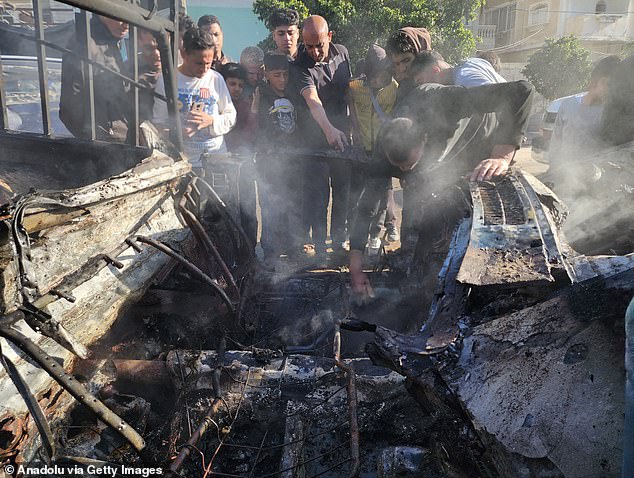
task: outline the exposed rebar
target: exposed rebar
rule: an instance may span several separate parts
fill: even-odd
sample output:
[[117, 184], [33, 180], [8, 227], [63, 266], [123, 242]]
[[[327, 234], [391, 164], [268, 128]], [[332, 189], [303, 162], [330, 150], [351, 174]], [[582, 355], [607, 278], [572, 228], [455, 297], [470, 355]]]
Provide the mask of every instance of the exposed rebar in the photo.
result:
[[142, 452], [145, 448], [145, 443], [140, 434], [93, 395], [78, 381], [70, 374], [53, 358], [47, 354], [29, 338], [16, 330], [8, 327], [0, 327], [0, 335], [15, 344], [27, 355], [41, 367], [56, 381], [77, 400], [98, 416], [100, 420], [115, 430], [144, 458]]

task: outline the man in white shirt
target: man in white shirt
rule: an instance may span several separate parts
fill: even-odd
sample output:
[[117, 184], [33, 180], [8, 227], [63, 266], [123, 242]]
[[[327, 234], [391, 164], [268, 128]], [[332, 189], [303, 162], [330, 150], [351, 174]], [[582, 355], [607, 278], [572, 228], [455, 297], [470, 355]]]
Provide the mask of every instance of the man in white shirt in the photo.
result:
[[[216, 152], [223, 153], [227, 151], [223, 134], [228, 133], [236, 122], [236, 110], [231, 100], [230, 94], [221, 75], [210, 68], [216, 53], [211, 35], [199, 28], [193, 28], [184, 33], [182, 53], [183, 62], [178, 68], [176, 79], [178, 87], [178, 108], [180, 112], [185, 151], [191, 158], [193, 166], [201, 164], [199, 158], [202, 153]], [[154, 109], [154, 121], [163, 125], [168, 123], [167, 104], [157, 99]], [[164, 94], [165, 90], [162, 76], [157, 83], [156, 92]]]
[[584, 176], [575, 174], [576, 168], [579, 162], [599, 152], [603, 147], [599, 132], [605, 103], [609, 89], [611, 77], [618, 68], [620, 61], [618, 56], [611, 55], [600, 60], [595, 65], [591, 74], [587, 93], [582, 93], [569, 97], [562, 101], [558, 111], [550, 144], [549, 157], [550, 167], [547, 175], [554, 183], [555, 191], [572, 204], [579, 194], [583, 194], [587, 186]]
[[468, 59], [453, 67], [445, 61], [443, 57], [436, 51], [430, 50], [420, 52], [413, 61], [410, 68], [410, 75], [414, 80], [415, 84], [418, 85], [429, 83], [436, 83], [446, 85], [452, 85], [470, 87], [507, 82], [504, 78], [496, 72], [494, 68], [490, 62], [482, 58], [473, 57]]

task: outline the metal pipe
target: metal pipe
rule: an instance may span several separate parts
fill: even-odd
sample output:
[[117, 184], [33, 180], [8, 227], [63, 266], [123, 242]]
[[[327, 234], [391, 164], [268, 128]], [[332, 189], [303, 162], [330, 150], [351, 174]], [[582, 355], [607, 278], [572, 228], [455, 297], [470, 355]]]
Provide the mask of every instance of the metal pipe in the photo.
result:
[[83, 107], [87, 109], [90, 129], [90, 140], [96, 140], [96, 119], [94, 95], [93, 70], [90, 55], [90, 50], [88, 46], [91, 36], [91, 31], [90, 20], [84, 10], [80, 10], [80, 15], [81, 21], [77, 23], [83, 27], [83, 53], [82, 57], [90, 61], [84, 62], [84, 81], [87, 83], [88, 99]]
[[200, 177], [196, 177], [193, 182], [194, 188], [199, 181], [205, 186], [212, 196], [215, 202], [220, 206], [219, 209], [221, 213], [232, 225], [238, 233], [245, 245], [247, 246], [249, 258], [252, 260], [254, 259], [254, 248], [250, 240], [242, 227], [227, 210], [227, 207], [220, 197], [210, 184]]
[[335, 333], [333, 350], [336, 366], [343, 370], [346, 374], [347, 382], [346, 388], [347, 394], [349, 418], [350, 422], [350, 445], [353, 464], [349, 477], [351, 478], [358, 476], [360, 469], [359, 432], [357, 414], [357, 402], [356, 379], [353, 367], [343, 362], [340, 355], [341, 349], [341, 341], [340, 320], [335, 323]]
[[[38, 70], [41, 110], [42, 116], [42, 126], [43, 134], [49, 136], [52, 134], [49, 103], [48, 84], [48, 75], [46, 57], [46, 50], [42, 43], [37, 42], [36, 45], [36, 50]], [[36, 37], [39, 41], [44, 39], [44, 30], [42, 20], [42, 6], [39, 0], [33, 0], [33, 11]]]
[[133, 78], [130, 78], [125, 75], [110, 68], [94, 60], [89, 59], [78, 53], [45, 40], [39, 40], [32, 37], [34, 36], [18, 32], [13, 33], [14, 34], [22, 38], [38, 43], [62, 53], [70, 55], [80, 59], [85, 63], [87, 63], [99, 69], [109, 73], [125, 81], [138, 88], [150, 91], [153, 95], [155, 97], [166, 101], [166, 97], [154, 91], [149, 87], [138, 82], [135, 82]]
[[178, 472], [183, 463], [191, 453], [191, 449], [196, 446], [201, 437], [205, 434], [209, 427], [213, 422], [213, 416], [217, 414], [219, 408], [222, 403], [222, 399], [217, 397], [213, 402], [199, 426], [181, 450], [175, 460], [169, 465], [169, 472], [174, 474]]
[[136, 236], [137, 241], [150, 245], [155, 248], [181, 263], [184, 266], [201, 280], [213, 288], [217, 292], [228, 307], [231, 312], [235, 313], [236, 309], [235, 306], [220, 285], [196, 266], [179, 254], [174, 251], [165, 244], [144, 236]]
[[119, 19], [128, 23], [151, 31], [155, 33], [159, 33], [166, 30], [173, 31], [174, 27], [172, 22], [159, 16], [152, 16], [150, 19], [150, 11], [140, 8], [136, 2], [118, 2], [107, 0], [63, 0], [64, 3], [81, 9], [90, 11], [107, 17]]
[[[139, 112], [139, 88], [133, 88], [132, 109], [133, 107], [132, 116], [132, 125], [128, 125], [132, 129], [130, 137], [130, 143], [134, 146], [139, 146], [139, 125], [140, 121]], [[136, 26], [131, 26], [129, 35], [132, 59], [132, 73], [134, 82], [138, 84], [139, 78], [138, 46], [138, 31]]]
[[174, 70], [174, 64], [171, 53], [170, 46], [170, 40], [166, 31], [162, 30], [157, 38], [158, 48], [162, 59], [161, 64], [164, 83], [168, 114], [171, 123], [170, 134], [170, 139], [179, 151], [183, 151], [184, 147], [179, 110], [176, 102], [178, 95], [178, 87]]
[[0, 361], [23, 399], [33, 419], [41, 437], [42, 443], [50, 461], [54, 459], [55, 455], [55, 443], [53, 435], [48, 422], [40, 405], [33, 395], [26, 382], [16, 367], [10, 359], [3, 354], [2, 348], [0, 342]]
[[93, 395], [78, 381], [70, 374], [53, 358], [47, 354], [29, 338], [16, 330], [9, 327], [2, 326], [0, 330], [0, 336], [14, 343], [78, 401], [94, 413], [103, 422], [115, 430], [143, 457], [142, 452], [145, 448], [145, 443], [140, 434]]
[[634, 469], [634, 298], [630, 303], [625, 316], [625, 359], [626, 377], [625, 400], [625, 417], [623, 437], [623, 478], [627, 478]]
[[8, 129], [9, 125], [8, 118], [6, 100], [6, 93], [4, 85], [4, 77], [1, 57], [0, 60], [0, 130], [4, 130]]
[[189, 226], [197, 237], [202, 241], [205, 248], [211, 253], [218, 264], [221, 268], [225, 277], [236, 293], [239, 300], [240, 298], [240, 290], [233, 275], [216, 247], [213, 243], [196, 216], [188, 210], [181, 206], [181, 212]]

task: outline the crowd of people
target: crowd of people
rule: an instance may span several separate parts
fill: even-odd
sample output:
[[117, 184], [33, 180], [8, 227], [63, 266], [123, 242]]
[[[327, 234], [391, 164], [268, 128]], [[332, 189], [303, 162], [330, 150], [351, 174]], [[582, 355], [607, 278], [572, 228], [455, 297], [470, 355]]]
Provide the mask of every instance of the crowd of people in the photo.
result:
[[[499, 58], [487, 52], [452, 66], [433, 48], [430, 34], [425, 28], [405, 27], [391, 34], [384, 48], [376, 44], [368, 45], [366, 58], [355, 66], [354, 76], [347, 48], [335, 42], [325, 18], [313, 14], [300, 23], [299, 13], [291, 9], [275, 10], [267, 21], [276, 48], [266, 53], [256, 46], [246, 47], [236, 62], [224, 54], [221, 21], [214, 15], [203, 15], [196, 23], [186, 15], [179, 16], [178, 100], [185, 151], [195, 167], [202, 153], [257, 154], [257, 180], [262, 212], [262, 245], [266, 261], [274, 262], [282, 256], [302, 255], [305, 243], [312, 243], [318, 256], [326, 255], [328, 209], [331, 202], [330, 237], [334, 253], [348, 248], [353, 289], [361, 294], [371, 294], [371, 286], [362, 271], [363, 250], [377, 250], [382, 240], [401, 241], [404, 252], [426, 246], [425, 254], [441, 253], [458, 217], [465, 214], [460, 183], [465, 177], [478, 182], [506, 173], [523, 138], [534, 92], [527, 81], [507, 82], [499, 73]], [[130, 84], [108, 71], [94, 72], [96, 138], [125, 142], [131, 117]], [[148, 88], [140, 93], [140, 117], [166, 128], [169, 124], [166, 104], [151, 93], [165, 94], [159, 53], [155, 36], [141, 32], [139, 39], [139, 82]], [[75, 56], [66, 56], [63, 63], [60, 117], [75, 136], [88, 137], [85, 70]], [[128, 24], [96, 15], [91, 20], [90, 56], [116, 72], [126, 72], [128, 60], [124, 46]], [[595, 104], [605, 86], [602, 80], [616, 63], [606, 59], [593, 76], [591, 91], [582, 103]], [[400, 178], [403, 189], [403, 214], [401, 234], [397, 228], [392, 178]], [[596, 114], [579, 115], [573, 106], [561, 120], [582, 121]], [[367, 159], [356, 163], [345, 159], [350, 151]], [[564, 125], [559, 139], [565, 140], [568, 128]]]

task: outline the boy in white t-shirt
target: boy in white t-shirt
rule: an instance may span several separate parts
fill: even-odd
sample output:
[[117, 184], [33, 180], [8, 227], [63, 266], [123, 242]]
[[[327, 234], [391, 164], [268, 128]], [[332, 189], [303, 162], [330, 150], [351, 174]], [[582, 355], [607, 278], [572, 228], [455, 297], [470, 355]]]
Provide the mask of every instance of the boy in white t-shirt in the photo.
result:
[[[180, 113], [185, 152], [189, 155], [194, 166], [198, 166], [201, 153], [212, 152], [222, 153], [227, 151], [223, 134], [228, 133], [236, 122], [236, 111], [224, 80], [220, 74], [210, 68], [215, 54], [214, 44], [210, 34], [197, 27], [187, 30], [183, 37], [183, 46], [181, 52], [183, 62], [178, 68], [176, 76], [178, 88], [178, 108]], [[167, 104], [160, 100], [155, 102], [154, 119], [159, 124], [168, 124]], [[165, 90], [162, 76], [157, 83], [156, 92], [164, 94]]]

